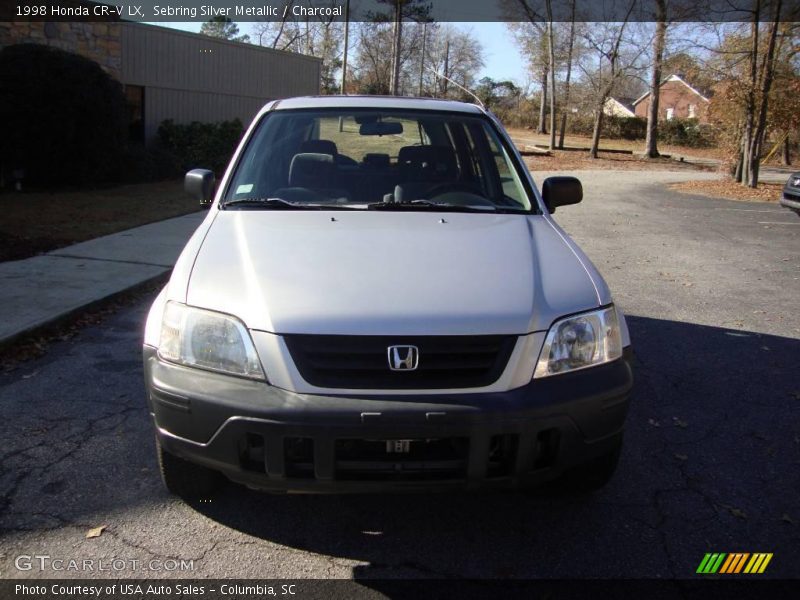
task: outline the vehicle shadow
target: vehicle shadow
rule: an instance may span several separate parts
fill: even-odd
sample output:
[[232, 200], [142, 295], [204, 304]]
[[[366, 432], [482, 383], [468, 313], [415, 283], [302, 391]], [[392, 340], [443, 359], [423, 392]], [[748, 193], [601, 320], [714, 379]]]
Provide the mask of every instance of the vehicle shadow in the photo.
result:
[[[691, 576], [703, 551], [710, 547], [768, 548], [776, 553], [797, 543], [792, 528], [781, 522], [781, 513], [797, 511], [797, 500], [785, 491], [800, 489], [800, 471], [797, 467], [800, 433], [799, 340], [672, 321], [630, 316], [628, 320], [636, 352], [635, 392], [627, 424], [626, 444], [617, 474], [606, 488], [589, 496], [571, 495], [550, 487], [536, 492], [394, 495], [268, 495], [231, 486], [211, 501], [193, 507], [205, 516], [242, 533], [285, 546], [335, 557], [351, 566], [355, 578], [432, 577], [572, 577]], [[791, 576], [789, 563], [775, 563], [771, 575]]]

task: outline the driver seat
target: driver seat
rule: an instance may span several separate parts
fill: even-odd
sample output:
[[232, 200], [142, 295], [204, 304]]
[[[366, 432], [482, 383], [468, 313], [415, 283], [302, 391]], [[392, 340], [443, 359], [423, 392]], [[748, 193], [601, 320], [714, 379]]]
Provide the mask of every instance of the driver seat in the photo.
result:
[[348, 192], [340, 188], [333, 156], [326, 153], [299, 153], [293, 157], [289, 168], [288, 179], [288, 187], [274, 191], [275, 195], [291, 202], [306, 203], [334, 202], [340, 199], [349, 200]]
[[456, 157], [452, 148], [448, 146], [428, 145], [430, 146], [405, 146], [400, 149], [398, 155], [398, 163], [400, 174], [400, 184], [408, 197], [416, 199], [430, 189], [438, 184], [458, 181], [458, 171]]

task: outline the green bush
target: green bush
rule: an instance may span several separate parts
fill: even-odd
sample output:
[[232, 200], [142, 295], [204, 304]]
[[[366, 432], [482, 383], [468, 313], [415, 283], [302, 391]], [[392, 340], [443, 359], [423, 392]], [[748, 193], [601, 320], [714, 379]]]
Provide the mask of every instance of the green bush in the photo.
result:
[[669, 119], [671, 120], [660, 119], [658, 126], [658, 140], [666, 144], [683, 146], [697, 148], [714, 146], [716, 141], [714, 135], [714, 131], [712, 126], [705, 124], [700, 124], [697, 119]]
[[[660, 119], [658, 125], [658, 140], [666, 144], [698, 148], [716, 146], [716, 141], [713, 126], [699, 123], [697, 119]], [[644, 140], [646, 137], [647, 119], [642, 117], [630, 117], [604, 116], [603, 123], [602, 139]], [[594, 124], [594, 115], [582, 114], [580, 115], [570, 115], [567, 120], [567, 129], [569, 133], [576, 135], [592, 136]]]
[[647, 119], [640, 117], [610, 117], [608, 125], [610, 132], [616, 138], [630, 140], [641, 140], [646, 138]]
[[567, 133], [575, 135], [587, 136], [591, 136], [593, 132], [594, 122], [594, 116], [590, 114], [569, 114], [567, 117], [566, 127]]
[[37, 44], [18, 44], [0, 49], [0, 122], [2, 126], [0, 137], [0, 163], [5, 171], [24, 170], [26, 182], [49, 185], [78, 184], [107, 181], [114, 177], [127, 137], [127, 107], [121, 84], [101, 69], [97, 63], [75, 54]]
[[[601, 138], [608, 139], [618, 139], [635, 140], [644, 139], [646, 135], [646, 119], [639, 117], [623, 117], [606, 115], [603, 119], [603, 129], [601, 133]], [[569, 115], [567, 121], [567, 129], [569, 133], [576, 135], [591, 136], [594, 128], [594, 116], [589, 114]]]
[[182, 169], [205, 168], [210, 169], [219, 175], [224, 171], [243, 134], [243, 124], [237, 119], [215, 123], [207, 123], [193, 122], [189, 124], [176, 124], [171, 120], [163, 121], [158, 130], [158, 135], [162, 145], [169, 152], [176, 156]]

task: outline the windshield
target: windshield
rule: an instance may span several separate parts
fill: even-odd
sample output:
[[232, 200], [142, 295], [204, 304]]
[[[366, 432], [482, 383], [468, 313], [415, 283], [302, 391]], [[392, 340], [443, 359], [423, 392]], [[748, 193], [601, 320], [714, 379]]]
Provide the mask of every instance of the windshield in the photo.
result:
[[512, 159], [488, 119], [464, 114], [427, 111], [362, 110], [340, 109], [336, 110], [290, 110], [268, 113], [258, 126], [240, 160], [221, 206], [225, 208], [306, 208], [446, 210], [509, 212], [531, 211], [531, 203]]

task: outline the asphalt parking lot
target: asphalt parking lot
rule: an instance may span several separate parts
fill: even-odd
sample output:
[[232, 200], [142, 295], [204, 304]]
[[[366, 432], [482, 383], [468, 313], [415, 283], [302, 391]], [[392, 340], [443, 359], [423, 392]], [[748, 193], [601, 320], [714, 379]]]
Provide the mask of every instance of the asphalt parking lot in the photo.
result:
[[[208, 503], [189, 506], [165, 494], [157, 473], [151, 425], [144, 406], [140, 351], [142, 328], [150, 298], [140, 301], [70, 340], [54, 343], [46, 355], [0, 377], [0, 576], [32, 578], [67, 576], [350, 578], [393, 577], [692, 577], [705, 552], [774, 552], [766, 577], [800, 577], [800, 374], [800, 218], [774, 204], [732, 202], [672, 193], [662, 183], [687, 177], [686, 173], [582, 172], [587, 199], [579, 206], [560, 209], [555, 216], [600, 268], [628, 318], [637, 359], [636, 392], [628, 422], [626, 444], [616, 478], [600, 492], [582, 498], [554, 492], [388, 496], [264, 495], [233, 486]], [[15, 558], [21, 555], [47, 555], [55, 559], [123, 559], [125, 568], [111, 572], [16, 569]], [[88, 529], [107, 526], [100, 537], [86, 539]], [[165, 570], [181, 560], [187, 561], [186, 571]]]

